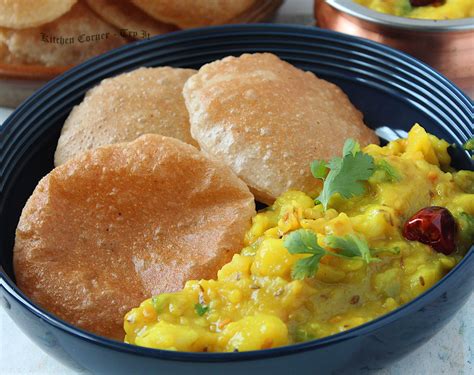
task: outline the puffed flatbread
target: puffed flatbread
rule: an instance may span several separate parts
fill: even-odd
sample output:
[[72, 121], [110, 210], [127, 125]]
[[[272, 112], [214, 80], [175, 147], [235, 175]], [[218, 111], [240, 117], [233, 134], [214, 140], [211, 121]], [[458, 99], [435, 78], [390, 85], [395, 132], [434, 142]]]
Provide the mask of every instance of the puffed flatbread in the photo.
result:
[[255, 212], [253, 197], [246, 186], [228, 167], [207, 158], [194, 147], [175, 139], [156, 135], [145, 135], [132, 142], [112, 145], [87, 152], [55, 169], [41, 180], [24, 208], [18, 225], [14, 250], [14, 267], [17, 284], [22, 291], [37, 304], [65, 320], [88, 331], [119, 340], [123, 339], [122, 323], [124, 314], [145, 299], [160, 293], [179, 290], [188, 279], [215, 278], [217, 270], [242, 248], [244, 235]]
[[130, 0], [87, 0], [88, 4], [94, 12], [107, 22], [120, 29], [122, 34], [137, 39], [144, 39], [150, 36], [162, 34], [177, 30], [176, 26], [161, 22], [153, 18], [131, 3]]
[[256, 0], [241, 0], [237, 1], [233, 0], [161, 0], [157, 1], [147, 0], [132, 0], [132, 2], [154, 18], [161, 21], [176, 25], [183, 29], [196, 27], [223, 24], [242, 13], [253, 4]]
[[0, 0], [0, 27], [19, 29], [35, 27], [48, 23], [58, 18], [68, 12], [77, 1], [78, 0]]
[[15, 57], [16, 61], [20, 61], [25, 64], [38, 64], [48, 66], [66, 66], [73, 65], [114, 48], [125, 44], [127, 40], [119, 35], [117, 30], [97, 17], [83, 1], [79, 1], [69, 12], [52, 22], [38, 27], [20, 30], [0, 29], [0, 33], [5, 40], [11, 54]]
[[319, 182], [312, 177], [309, 166], [311, 161], [340, 155], [346, 138], [354, 138], [364, 145], [378, 141], [374, 132], [365, 126], [362, 115], [352, 104], [340, 88], [333, 84], [318, 78], [311, 72], [304, 72], [268, 53], [260, 54], [245, 54], [240, 57], [230, 57], [205, 65], [186, 82], [183, 93], [190, 116], [192, 136], [197, 140], [202, 151], [230, 166], [248, 185], [259, 201], [270, 204], [281, 194], [289, 189], [299, 189], [313, 194]]
[[108, 144], [131, 141], [146, 133], [154, 133], [176, 138], [193, 145], [198, 145], [190, 134], [189, 116], [182, 95], [182, 89], [186, 80], [196, 72], [195, 70], [166, 67], [157, 68], [142, 68], [111, 78], [106, 79], [86, 94], [84, 101], [73, 109], [66, 121], [62, 130], [55, 155], [55, 166], [60, 165], [75, 156], [89, 149], [93, 149]]

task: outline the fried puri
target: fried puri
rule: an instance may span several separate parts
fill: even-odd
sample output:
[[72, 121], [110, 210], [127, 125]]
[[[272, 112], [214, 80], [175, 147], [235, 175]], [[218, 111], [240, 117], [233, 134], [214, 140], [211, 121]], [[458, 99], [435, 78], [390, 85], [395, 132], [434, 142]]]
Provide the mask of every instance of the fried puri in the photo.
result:
[[122, 30], [122, 33], [135, 39], [142, 39], [148, 37], [148, 35], [157, 35], [177, 30], [175, 26], [161, 22], [153, 18], [131, 3], [130, 0], [87, 0], [88, 4], [94, 12], [107, 22]]
[[17, 285], [33, 301], [63, 319], [88, 331], [119, 340], [123, 339], [123, 315], [143, 300], [159, 293], [179, 290], [187, 279], [216, 278], [216, 271], [231, 259], [233, 254], [241, 249], [244, 235], [255, 212], [253, 197], [246, 186], [227, 166], [209, 159], [194, 147], [172, 138], [149, 134], [129, 143], [111, 145], [87, 152], [56, 168], [40, 181], [24, 208], [17, 228], [14, 252], [14, 267]]
[[0, 27], [19, 29], [34, 27], [50, 22], [58, 18], [70, 10], [77, 0], [0, 0]]
[[39, 64], [47, 66], [65, 66], [74, 65], [87, 59], [105, 52], [111, 49], [125, 44], [127, 40], [118, 35], [118, 31], [95, 15], [83, 1], [79, 1], [71, 10], [59, 18], [49, 23], [37, 27], [19, 30], [7, 29], [0, 29], [0, 33], [15, 61], [25, 64]]
[[182, 95], [182, 89], [186, 80], [196, 72], [195, 70], [166, 67], [158, 68], [141, 68], [112, 78], [106, 79], [86, 94], [84, 101], [73, 109], [66, 121], [62, 130], [55, 155], [55, 165], [59, 165], [78, 154], [108, 144], [131, 141], [146, 133], [154, 133], [176, 138], [193, 145], [198, 145], [190, 134], [189, 116]]
[[188, 28], [205, 26], [223, 24], [247, 10], [256, 0], [215, 0], [211, 1], [207, 0], [162, 0], [158, 1], [142, 0], [132, 0], [132, 2], [154, 18], [161, 21], [179, 26], [181, 28]]
[[309, 165], [315, 159], [327, 160], [339, 154], [346, 138], [354, 138], [364, 145], [378, 141], [374, 132], [365, 126], [362, 115], [351, 103], [342, 90], [335, 85], [317, 77], [313, 73], [300, 70], [269, 53], [259, 54], [245, 54], [239, 57], [228, 57], [204, 66], [186, 82], [183, 93], [190, 116], [192, 136], [197, 140], [202, 151], [230, 166], [236, 174], [244, 180], [259, 201], [270, 204], [281, 194], [290, 189], [301, 190], [311, 194], [317, 189], [318, 180], [312, 177]]

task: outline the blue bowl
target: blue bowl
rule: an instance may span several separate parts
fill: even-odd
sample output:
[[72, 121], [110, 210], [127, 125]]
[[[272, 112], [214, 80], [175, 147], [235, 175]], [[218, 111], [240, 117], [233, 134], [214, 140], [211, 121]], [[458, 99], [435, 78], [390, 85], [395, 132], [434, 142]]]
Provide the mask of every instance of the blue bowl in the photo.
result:
[[474, 285], [474, 249], [444, 278], [424, 294], [393, 312], [360, 327], [326, 338], [289, 346], [253, 352], [229, 353], [193, 353], [173, 352], [136, 347], [94, 335], [72, 326], [35, 305], [15, 286], [12, 265], [12, 253], [15, 231], [22, 208], [39, 180], [53, 168], [53, 155], [62, 125], [72, 108], [81, 101], [86, 91], [105, 78], [143, 66], [166, 65], [197, 68], [204, 64], [228, 55], [239, 55], [245, 52], [272, 52], [302, 69], [309, 70], [341, 87], [364, 114], [366, 123], [373, 128], [384, 126], [396, 129], [408, 130], [414, 122], [419, 122], [430, 132], [458, 146], [451, 149], [456, 168], [473, 169], [472, 161], [459, 146], [472, 136], [472, 102], [453, 84], [426, 65], [402, 53], [376, 43], [329, 31], [308, 27], [269, 25], [234, 25], [179, 32], [126, 46], [79, 65], [48, 84], [29, 99], [12, 114], [1, 129], [0, 177], [0, 298], [9, 315], [23, 331], [45, 351], [73, 368], [100, 373], [128, 374], [137, 373], [187, 374], [192, 373], [219, 374], [287, 374], [290, 370], [301, 373], [360, 372], [383, 366], [403, 356], [428, 340], [448, 322], [469, 297]]

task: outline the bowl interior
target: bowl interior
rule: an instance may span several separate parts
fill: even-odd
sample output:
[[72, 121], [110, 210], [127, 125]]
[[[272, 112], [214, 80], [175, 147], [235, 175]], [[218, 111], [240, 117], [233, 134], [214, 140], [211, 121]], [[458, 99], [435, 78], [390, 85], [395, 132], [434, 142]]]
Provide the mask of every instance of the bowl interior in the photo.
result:
[[13, 113], [1, 129], [0, 138], [4, 146], [0, 151], [0, 225], [2, 232], [0, 239], [0, 263], [5, 273], [5, 281], [13, 287], [12, 251], [14, 243], [15, 229], [24, 204], [40, 179], [53, 168], [53, 155], [62, 125], [72, 108], [81, 101], [86, 91], [105, 78], [143, 66], [168, 66], [198, 68], [204, 64], [229, 55], [238, 55], [248, 52], [272, 52], [303, 70], [309, 70], [341, 87], [356, 107], [363, 112], [366, 124], [375, 129], [384, 126], [407, 131], [416, 122], [422, 124], [426, 130], [456, 145], [451, 151], [457, 168], [472, 169], [472, 161], [459, 146], [472, 136], [471, 103], [463, 93], [447, 80], [419, 61], [381, 45], [334, 32], [305, 27], [271, 25], [247, 25], [243, 26], [228, 26], [180, 32], [129, 45], [96, 58], [69, 71], [48, 84]]

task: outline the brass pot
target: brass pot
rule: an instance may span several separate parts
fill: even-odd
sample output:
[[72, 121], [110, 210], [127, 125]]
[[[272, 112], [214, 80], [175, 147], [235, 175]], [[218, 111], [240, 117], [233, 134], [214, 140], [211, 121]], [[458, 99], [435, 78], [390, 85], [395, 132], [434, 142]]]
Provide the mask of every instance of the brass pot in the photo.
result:
[[426, 20], [406, 18], [379, 13], [356, 3], [351, 0], [315, 0], [314, 11], [318, 26], [373, 40], [390, 46], [410, 54], [429, 64], [455, 83], [471, 97], [474, 97], [474, 18], [469, 18], [450, 20]]

